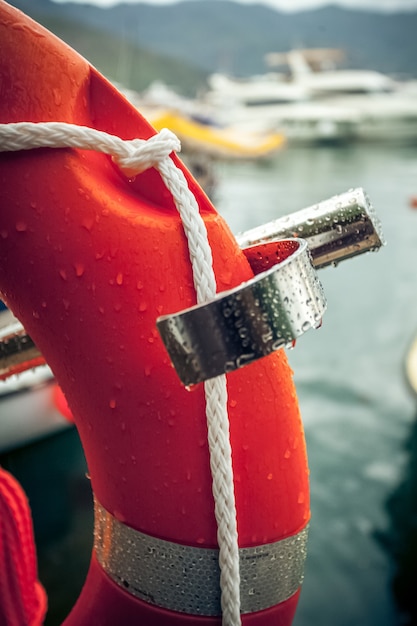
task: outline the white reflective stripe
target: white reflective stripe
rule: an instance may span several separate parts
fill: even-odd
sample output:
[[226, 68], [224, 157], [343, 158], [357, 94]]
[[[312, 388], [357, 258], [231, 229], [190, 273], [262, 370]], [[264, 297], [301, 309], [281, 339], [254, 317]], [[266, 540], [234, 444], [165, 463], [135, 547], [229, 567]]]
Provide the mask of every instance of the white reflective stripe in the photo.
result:
[[[218, 550], [183, 545], [155, 538], [135, 530], [118, 521], [95, 500], [95, 540], [94, 547], [98, 561], [111, 579], [127, 591], [140, 599], [159, 607], [192, 615], [211, 616], [221, 616]], [[276, 542], [239, 550], [241, 583], [241, 613], [250, 613], [274, 606], [290, 598], [302, 584], [306, 551], [308, 526], [297, 534]]]

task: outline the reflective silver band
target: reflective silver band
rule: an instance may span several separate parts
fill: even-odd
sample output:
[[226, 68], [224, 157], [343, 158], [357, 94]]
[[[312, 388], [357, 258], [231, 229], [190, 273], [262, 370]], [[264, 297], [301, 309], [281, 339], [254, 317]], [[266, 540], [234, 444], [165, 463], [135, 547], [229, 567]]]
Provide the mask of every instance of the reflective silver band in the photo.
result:
[[[186, 546], [155, 538], [137, 531], [119, 522], [96, 501], [95, 506], [95, 540], [94, 547], [98, 561], [109, 577], [122, 588], [142, 600], [162, 608], [192, 615], [209, 616], [221, 616], [219, 577], [218, 550]], [[274, 606], [290, 598], [300, 587], [303, 577], [308, 531], [307, 527], [297, 534], [277, 542], [239, 550], [241, 585], [241, 613], [250, 613]]]

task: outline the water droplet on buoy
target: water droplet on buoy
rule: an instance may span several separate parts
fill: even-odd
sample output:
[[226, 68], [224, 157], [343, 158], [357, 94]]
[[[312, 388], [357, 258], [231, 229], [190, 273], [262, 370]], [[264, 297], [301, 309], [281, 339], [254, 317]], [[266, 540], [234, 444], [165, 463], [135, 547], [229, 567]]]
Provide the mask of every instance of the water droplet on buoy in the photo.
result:
[[52, 91], [54, 102], [56, 106], [57, 106], [61, 105], [62, 99], [62, 95], [61, 90], [60, 90], [57, 88], [53, 88]]
[[81, 225], [83, 228], [89, 232], [91, 232], [93, 228], [94, 224], [94, 220], [95, 221], [93, 217], [84, 217], [82, 220]]
[[19, 232], [24, 232], [27, 230], [27, 226], [26, 222], [20, 220], [16, 222], [16, 231]]
[[79, 263], [75, 263], [74, 265], [75, 273], [77, 277], [81, 277], [84, 273], [85, 269], [83, 264]]

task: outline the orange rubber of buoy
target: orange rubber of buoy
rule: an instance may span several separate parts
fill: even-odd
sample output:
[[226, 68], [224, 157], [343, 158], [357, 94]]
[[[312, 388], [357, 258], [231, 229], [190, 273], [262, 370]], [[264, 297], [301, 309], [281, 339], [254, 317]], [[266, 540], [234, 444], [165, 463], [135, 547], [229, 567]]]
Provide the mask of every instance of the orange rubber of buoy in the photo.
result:
[[[188, 391], [180, 383], [156, 330], [156, 318], [195, 305], [195, 294], [186, 240], [176, 208], [157, 171], [152, 169], [129, 181], [107, 155], [76, 149], [41, 149], [0, 154], [0, 294], [38, 346], [59, 382], [75, 420], [85, 453], [97, 508], [96, 539], [89, 573], [80, 597], [66, 621], [66, 626], [137, 624], [145, 626], [221, 625], [219, 607], [205, 607], [205, 589], [217, 544], [206, 426], [204, 390], [200, 384]], [[305, 544], [305, 530], [310, 516], [307, 459], [302, 425], [290, 368], [282, 349], [266, 358], [228, 375], [229, 411], [239, 543], [243, 555], [255, 572], [260, 562], [269, 563], [268, 591], [242, 579], [243, 624], [249, 626], [288, 626], [292, 621], [297, 604]], [[148, 138], [156, 132], [130, 104], [81, 56], [19, 11], [0, 2], [0, 123], [60, 121], [93, 127], [125, 138]], [[173, 156], [194, 191], [208, 230], [218, 291], [228, 290], [254, 275], [230, 230], [178, 159]], [[132, 546], [138, 544], [144, 549], [132, 562]], [[170, 587], [170, 567], [176, 572], [175, 589]], [[193, 589], [185, 605], [180, 602]]]

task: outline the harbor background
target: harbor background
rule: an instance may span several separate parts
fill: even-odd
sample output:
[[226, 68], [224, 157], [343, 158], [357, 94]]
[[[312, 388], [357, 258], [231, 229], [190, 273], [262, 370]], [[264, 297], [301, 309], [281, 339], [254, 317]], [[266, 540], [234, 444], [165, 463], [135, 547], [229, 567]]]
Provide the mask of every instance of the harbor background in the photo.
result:
[[[300, 338], [288, 357], [293, 368], [307, 440], [311, 478], [312, 515], [306, 575], [294, 626], [399, 626], [407, 623], [394, 604], [393, 581], [397, 565], [393, 555], [403, 540], [402, 529], [408, 527], [416, 495], [402, 486], [413, 479], [410, 441], [416, 428], [417, 404], [406, 384], [403, 359], [417, 329], [417, 210], [411, 209], [410, 198], [417, 195], [417, 145], [349, 143], [337, 146], [288, 147], [266, 161], [216, 161], [213, 203], [236, 233], [313, 204], [354, 187], [364, 187], [380, 217], [388, 245], [381, 250], [342, 263], [337, 267], [319, 271], [329, 304], [321, 328]], [[91, 492], [82, 453], [75, 431], [70, 429], [55, 438], [39, 442], [3, 459], [31, 494], [38, 548], [40, 578], [48, 590], [50, 607], [45, 626], [58, 626], [74, 602], [84, 581], [90, 557], [92, 538]], [[106, 42], [105, 50], [115, 65], [109, 76], [137, 88], [154, 61], [143, 52], [132, 48], [126, 24], [131, 24], [136, 37], [138, 24], [155, 37], [155, 30], [146, 27], [144, 20], [125, 20], [120, 27], [121, 40], [95, 35]], [[56, 6], [44, 0], [19, 0], [13, 3], [29, 12], [38, 8], [42, 17], [52, 6], [54, 22], [44, 22], [99, 67], [103, 51], [82, 46], [94, 42], [94, 32], [78, 23], [71, 29]], [[376, 41], [393, 64], [397, 57], [386, 49], [386, 41], [393, 40], [393, 50], [402, 52], [410, 64], [386, 68], [395, 72], [415, 70], [414, 55], [405, 45], [408, 40], [415, 44], [415, 14], [402, 16], [394, 38], [381, 35], [374, 13], [359, 23], [372, 25]], [[372, 39], [367, 29], [360, 35], [357, 27], [344, 28], [349, 13], [333, 10], [357, 53]], [[311, 26], [314, 15], [309, 15], [309, 32], [328, 32], [323, 45], [334, 45], [335, 28], [322, 29], [323, 11], [314, 30]], [[163, 58], [161, 66], [171, 79], [175, 68]], [[184, 75], [195, 83], [201, 78], [186, 67]], [[97, 26], [97, 12], [89, 10], [84, 14]], [[72, 11], [68, 16], [74, 20], [75, 8], [62, 5]], [[374, 56], [383, 61], [379, 47]], [[312, 34], [308, 44], [317, 44]], [[39, 462], [48, 456], [50, 464]], [[381, 19], [381, 24], [397, 21]], [[357, 66], [365, 59], [356, 57]], [[132, 81], [138, 73], [138, 86]], [[255, 59], [251, 49], [247, 57]]]
[[[389, 545], [397, 530], [398, 518], [393, 519], [388, 503], [406, 479], [410, 462], [408, 444], [414, 424], [417, 405], [407, 387], [404, 372], [404, 356], [417, 328], [417, 211], [410, 208], [410, 198], [417, 193], [417, 146], [361, 145], [333, 147], [290, 148], [266, 163], [225, 163], [217, 165], [216, 207], [236, 233], [308, 206], [354, 187], [364, 186], [381, 220], [387, 245], [378, 252], [364, 255], [319, 271], [328, 301], [322, 327], [303, 336], [288, 354], [294, 373], [306, 434], [311, 475], [312, 518], [305, 581], [294, 626], [389, 626], [405, 623], [394, 606], [392, 587], [395, 565]], [[406, 511], [412, 501], [402, 505]]]

